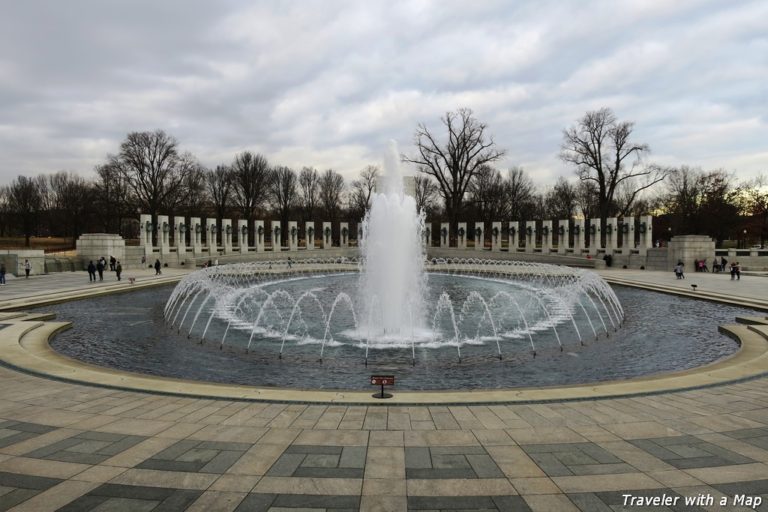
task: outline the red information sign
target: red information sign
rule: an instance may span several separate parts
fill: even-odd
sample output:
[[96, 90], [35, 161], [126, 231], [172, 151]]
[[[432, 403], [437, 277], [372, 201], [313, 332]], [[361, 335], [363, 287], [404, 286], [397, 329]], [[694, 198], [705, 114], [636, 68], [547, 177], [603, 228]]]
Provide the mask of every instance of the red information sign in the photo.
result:
[[372, 375], [371, 378], [371, 385], [390, 386], [395, 385], [395, 375]]

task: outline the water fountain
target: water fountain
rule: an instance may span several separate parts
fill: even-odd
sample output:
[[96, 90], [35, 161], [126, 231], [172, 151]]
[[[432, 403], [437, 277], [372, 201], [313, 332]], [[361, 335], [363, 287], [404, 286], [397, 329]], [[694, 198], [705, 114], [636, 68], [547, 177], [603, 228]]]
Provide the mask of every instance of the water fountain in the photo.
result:
[[264, 354], [275, 352], [280, 360], [288, 353], [306, 354], [315, 345], [317, 359], [322, 362], [330, 352], [347, 357], [350, 350], [362, 350], [359, 359], [367, 365], [372, 352], [377, 351], [377, 360], [402, 358], [402, 352], [408, 353], [412, 366], [426, 350], [461, 361], [467, 355], [484, 354], [498, 359], [527, 352], [533, 357], [543, 350], [563, 351], [565, 346], [582, 343], [619, 328], [625, 314], [614, 292], [596, 274], [583, 270], [529, 262], [471, 260], [433, 260], [427, 263], [421, 242], [424, 223], [412, 197], [404, 194], [395, 145], [391, 144], [387, 155], [382, 193], [375, 194], [362, 226], [360, 260], [298, 260], [290, 268], [279, 262], [245, 263], [209, 268], [190, 274], [178, 285], [165, 305], [165, 321], [197, 339]]

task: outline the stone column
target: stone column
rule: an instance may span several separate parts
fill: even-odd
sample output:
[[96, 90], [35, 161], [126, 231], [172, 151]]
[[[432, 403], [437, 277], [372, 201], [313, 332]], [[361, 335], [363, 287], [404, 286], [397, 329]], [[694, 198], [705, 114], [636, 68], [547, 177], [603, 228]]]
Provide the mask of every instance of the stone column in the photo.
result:
[[615, 252], [617, 247], [618, 235], [618, 225], [617, 218], [611, 217], [606, 219], [605, 234], [606, 235], [605, 240], [606, 240], [605, 247], [607, 254], [611, 254]]
[[520, 233], [520, 229], [519, 222], [510, 222], [508, 228], [509, 244], [508, 249], [510, 253], [518, 252], [519, 247]]
[[190, 229], [190, 240], [192, 248], [193, 254], [197, 256], [202, 254], [202, 232], [204, 228], [201, 223], [201, 219], [197, 217], [191, 217], [190, 220], [189, 231]]
[[206, 240], [208, 252], [208, 255], [212, 257], [214, 256], [218, 256], [218, 241], [217, 224], [216, 219], [206, 218]]
[[533, 253], [535, 248], [536, 226], [536, 221], [525, 221], [525, 239], [526, 243], [525, 250], [526, 253]]
[[484, 250], [485, 228], [484, 222], [475, 222], [474, 225], [475, 251], [480, 251]]
[[279, 221], [271, 221], [270, 225], [271, 229], [272, 247], [272, 252], [281, 252], [282, 248], [282, 237], [283, 235], [280, 223]]
[[348, 247], [349, 243], [349, 228], [347, 222], [341, 222], [340, 225], [340, 247]]
[[231, 254], [233, 251], [233, 243], [232, 223], [231, 219], [222, 219], [222, 223], [221, 230], [222, 228], [223, 250], [224, 254]]
[[552, 247], [553, 236], [552, 227], [552, 220], [543, 220], [541, 228], [542, 240], [542, 254], [550, 254]]
[[248, 221], [240, 218], [237, 222], [238, 242], [238, 247], [241, 254], [246, 254], [249, 250], [249, 240], [248, 225]]
[[597, 254], [598, 249], [601, 243], [600, 238], [601, 229], [600, 224], [600, 219], [589, 219], [590, 223], [588, 237], [589, 235], [589, 254], [593, 256]]
[[165, 255], [170, 254], [170, 235], [171, 227], [169, 221], [169, 217], [166, 215], [158, 215], [158, 232], [157, 237], [161, 255]]
[[315, 250], [315, 225], [314, 221], [309, 221], [305, 223], [305, 241], [307, 250]]
[[332, 248], [332, 222], [322, 222], [322, 249], [328, 249]]
[[558, 221], [558, 254], [567, 254], [569, 247], [570, 219], [562, 219]]
[[639, 243], [638, 248], [641, 255], [647, 255], [648, 249], [653, 247], [652, 218], [652, 216], [649, 215], [645, 216], [641, 216], [639, 219], [640, 222], [638, 227], [639, 233]]
[[186, 232], [189, 230], [184, 217], [174, 217], [174, 244], [176, 248], [178, 257], [181, 261], [186, 253]]
[[140, 219], [139, 230], [140, 236], [139, 238], [140, 246], [144, 248], [144, 255], [150, 255], [153, 251], [152, 232], [153, 228], [151, 215], [147, 214], [140, 214]]
[[440, 248], [450, 248], [450, 224], [445, 222], [440, 224]]
[[585, 231], [585, 219], [574, 219], [572, 226], [573, 240], [573, 244], [574, 254], [581, 256], [586, 246], [585, 243], [587, 237], [587, 233]]
[[457, 235], [457, 248], [462, 249], [466, 249], [467, 245], [467, 238], [468, 234], [467, 227], [467, 223], [463, 222], [458, 224]]
[[492, 244], [491, 249], [494, 252], [500, 252], [502, 244], [502, 222], [492, 222], [491, 233], [491, 240]]
[[298, 231], [298, 221], [289, 221], [288, 224], [288, 235], [287, 235], [289, 251], [297, 251], [298, 249], [299, 232]]
[[255, 250], [258, 254], [265, 251], [265, 242], [266, 232], [265, 225], [263, 220], [255, 220], [254, 223], [254, 238], [255, 236], [254, 245]]
[[635, 247], [635, 224], [634, 217], [628, 216], [623, 218], [623, 220], [620, 226], [622, 254], [630, 254]]

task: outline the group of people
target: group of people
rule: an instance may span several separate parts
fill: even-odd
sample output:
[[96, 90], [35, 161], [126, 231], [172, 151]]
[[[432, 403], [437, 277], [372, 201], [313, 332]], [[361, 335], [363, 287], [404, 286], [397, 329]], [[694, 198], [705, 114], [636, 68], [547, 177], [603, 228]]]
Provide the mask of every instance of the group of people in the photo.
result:
[[[0, 285], [6, 285], [6, 276], [7, 272], [4, 261], [3, 263], [0, 263]], [[25, 259], [23, 267], [25, 272], [25, 278], [29, 278], [32, 269], [32, 265], [29, 259]]]
[[[715, 257], [712, 263], [712, 272], [715, 273], [730, 271], [731, 280], [740, 280], [741, 270], [740, 262], [732, 262], [728, 266], [728, 261], [725, 257], [721, 257], [719, 261], [717, 257]], [[694, 259], [694, 270], [697, 272], [710, 272], [705, 259]], [[677, 279], [685, 279], [684, 272], [684, 264], [682, 260], [678, 260], [678, 262], [673, 269]]]
[[[98, 273], [98, 280], [103, 282], [104, 278], [104, 272], [107, 267], [107, 260], [103, 256], [96, 261], [95, 265], [92, 259], [90, 260], [87, 269], [89, 276], [89, 282], [93, 282], [97, 281], [96, 277]], [[122, 267], [121, 262], [113, 256], [110, 256], [109, 261], [109, 270], [115, 272], [118, 281], [121, 281]]]

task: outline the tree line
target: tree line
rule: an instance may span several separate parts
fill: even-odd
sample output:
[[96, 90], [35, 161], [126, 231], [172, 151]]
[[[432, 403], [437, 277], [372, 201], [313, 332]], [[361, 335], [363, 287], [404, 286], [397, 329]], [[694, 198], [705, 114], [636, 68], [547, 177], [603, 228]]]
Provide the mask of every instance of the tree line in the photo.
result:
[[[417, 205], [433, 221], [450, 221], [454, 230], [457, 222], [585, 218], [604, 219], [614, 216], [653, 214], [662, 217], [662, 231], [678, 234], [707, 234], [719, 240], [739, 238], [744, 229], [763, 244], [768, 236], [768, 181], [764, 177], [740, 183], [727, 171], [663, 167], [647, 161], [650, 145], [633, 140], [634, 123], [618, 120], [612, 110], [605, 108], [587, 113], [563, 131], [559, 157], [574, 170], [575, 181], [560, 177], [554, 185], [539, 190], [525, 170], [518, 166], [501, 170], [495, 165], [506, 155], [470, 109], [460, 109], [441, 118], [442, 129], [435, 131], [420, 123], [414, 135], [414, 153], [401, 155], [403, 161], [416, 165], [415, 194]], [[280, 221], [284, 231], [289, 220], [312, 221], [357, 221], [363, 218], [381, 171], [376, 165], [368, 165], [349, 183], [334, 169], [320, 171], [313, 167], [297, 169], [270, 163], [265, 155], [248, 151], [235, 154], [231, 161], [207, 169], [172, 136], [161, 130], [129, 133], [115, 154], [109, 154], [90, 180], [66, 171], [33, 177], [19, 176], [0, 189], [0, 237], [24, 235], [28, 246], [30, 236], [61, 236], [75, 238], [84, 232], [110, 232], [129, 238], [138, 237], [138, 213], [190, 216], [243, 219], [250, 221], [259, 218]]]

